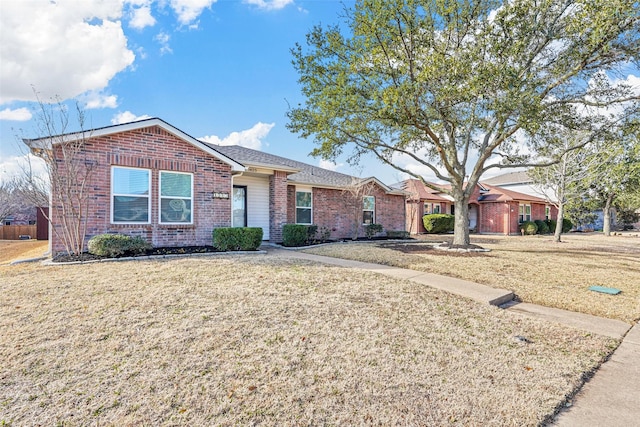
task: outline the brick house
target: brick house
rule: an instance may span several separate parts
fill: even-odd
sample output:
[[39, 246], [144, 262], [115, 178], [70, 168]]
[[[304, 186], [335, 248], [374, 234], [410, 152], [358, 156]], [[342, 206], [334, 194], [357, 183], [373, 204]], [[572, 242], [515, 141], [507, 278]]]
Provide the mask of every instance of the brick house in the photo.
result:
[[[542, 198], [491, 185], [481, 182], [476, 187], [470, 199], [469, 208], [469, 226], [471, 231], [479, 233], [512, 235], [520, 233], [520, 223], [527, 221], [553, 219], [557, 218], [557, 209]], [[406, 200], [406, 229], [413, 234], [426, 233], [422, 221], [422, 216], [427, 214], [436, 213], [454, 214], [454, 205], [453, 198], [446, 193], [431, 189], [418, 180], [414, 179], [409, 179], [393, 185], [409, 193]]]
[[[404, 230], [404, 192], [386, 186], [374, 178], [364, 180], [277, 156], [237, 146], [217, 146], [200, 141], [158, 118], [139, 121], [58, 136], [52, 141], [48, 137], [24, 141], [32, 150], [49, 149], [53, 144], [54, 154], [58, 156], [60, 141], [70, 142], [83, 139], [83, 163], [91, 166], [90, 196], [86, 208], [87, 228], [86, 239], [101, 233], [118, 233], [141, 236], [157, 247], [208, 245], [212, 244], [212, 230], [217, 227], [244, 226], [263, 228], [264, 239], [276, 242], [282, 241], [282, 226], [288, 223], [311, 223], [330, 229], [332, 238], [343, 238], [351, 236], [353, 224], [344, 218], [353, 217], [354, 210], [358, 208], [362, 223], [375, 222], [390, 230]], [[351, 204], [344, 202], [345, 189], [354, 183], [369, 186], [369, 192]], [[60, 227], [62, 206], [52, 201], [52, 228]], [[55, 233], [51, 233], [50, 244], [53, 255], [65, 249]], [[363, 236], [364, 230], [361, 224], [357, 233]]]

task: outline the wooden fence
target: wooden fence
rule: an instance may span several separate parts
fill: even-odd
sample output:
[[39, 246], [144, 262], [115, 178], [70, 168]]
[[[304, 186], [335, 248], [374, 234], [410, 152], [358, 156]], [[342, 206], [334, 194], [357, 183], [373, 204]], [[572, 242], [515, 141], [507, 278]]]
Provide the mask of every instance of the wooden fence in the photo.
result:
[[20, 240], [20, 236], [30, 236], [31, 239], [36, 239], [37, 227], [36, 225], [5, 225], [0, 227], [0, 240]]

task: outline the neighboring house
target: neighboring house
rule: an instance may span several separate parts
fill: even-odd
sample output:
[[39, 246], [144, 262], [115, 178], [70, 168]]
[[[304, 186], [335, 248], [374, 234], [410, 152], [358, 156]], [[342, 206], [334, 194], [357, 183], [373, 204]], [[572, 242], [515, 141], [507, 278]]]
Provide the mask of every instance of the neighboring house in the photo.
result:
[[552, 191], [546, 190], [534, 183], [532, 179], [526, 171], [517, 171], [503, 174], [482, 180], [483, 183], [490, 185], [495, 186], [544, 199], [554, 202], [556, 201]]
[[[533, 181], [526, 171], [515, 172], [507, 173], [483, 180], [484, 183], [509, 190], [513, 190], [522, 193], [544, 198], [555, 204], [557, 200], [552, 191], [543, 189], [539, 186], [533, 183]], [[604, 222], [604, 214], [602, 208], [592, 212], [595, 217], [593, 222], [589, 224], [583, 224], [576, 227], [579, 231], [602, 230]], [[617, 222], [615, 209], [611, 210], [611, 225], [613, 226]]]
[[[470, 199], [469, 208], [469, 227], [471, 231], [479, 233], [496, 234], [520, 234], [520, 223], [527, 221], [550, 219], [555, 219], [557, 215], [557, 209], [542, 198], [486, 184], [482, 182], [477, 185]], [[434, 190], [424, 185], [420, 180], [410, 179], [394, 185], [408, 193], [407, 200], [407, 222], [406, 227], [413, 235], [426, 232], [423, 225], [422, 218], [425, 214], [438, 213], [455, 214], [453, 198], [448, 194]]]
[[[354, 230], [354, 211], [358, 216], [358, 235], [364, 235], [363, 223], [374, 222], [389, 230], [404, 230], [404, 192], [386, 186], [374, 178], [360, 179], [258, 151], [236, 146], [217, 146], [200, 141], [157, 118], [111, 126], [63, 136], [65, 141], [85, 139], [83, 162], [92, 167], [91, 193], [86, 215], [88, 221], [87, 238], [104, 233], [119, 233], [141, 236], [157, 247], [170, 246], [211, 245], [212, 231], [218, 227], [243, 226], [263, 228], [265, 241], [282, 242], [282, 227], [288, 223], [316, 224], [331, 230], [331, 239], [352, 237]], [[345, 195], [354, 183], [365, 186], [369, 191], [355, 200], [348, 201]], [[25, 140], [32, 150], [47, 149], [52, 144], [49, 138]], [[53, 232], [50, 239], [52, 254], [64, 250], [62, 243]], [[60, 227], [59, 206], [52, 207], [52, 228]]]

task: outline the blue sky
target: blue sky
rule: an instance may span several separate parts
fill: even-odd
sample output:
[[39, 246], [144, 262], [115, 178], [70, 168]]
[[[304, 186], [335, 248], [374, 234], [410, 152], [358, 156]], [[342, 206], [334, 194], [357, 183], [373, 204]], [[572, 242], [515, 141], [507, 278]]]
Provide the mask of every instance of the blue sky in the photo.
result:
[[312, 140], [303, 140], [286, 130], [288, 103], [294, 105], [302, 100], [290, 50], [297, 42], [304, 43], [306, 35], [314, 25], [339, 23], [345, 5], [353, 5], [354, 1], [320, 0], [130, 0], [101, 2], [80, 0], [4, 1], [0, 1], [0, 70], [0, 180], [14, 173], [20, 155], [16, 136], [21, 130], [28, 136], [37, 137], [32, 86], [40, 92], [41, 99], [48, 100], [56, 95], [66, 100], [78, 100], [87, 112], [87, 128], [101, 127], [142, 117], [159, 117], [194, 137], [225, 144], [235, 143], [359, 176], [375, 175], [387, 184], [400, 180], [399, 172], [372, 159], [366, 160], [361, 167], [350, 167], [343, 159], [332, 165], [307, 155], [314, 147]]
[[[101, 127], [148, 117], [159, 117], [194, 137], [221, 144], [238, 144], [361, 177], [375, 176], [389, 185], [406, 177], [400, 172], [370, 157], [361, 159], [360, 166], [351, 167], [343, 157], [332, 164], [307, 155], [315, 146], [312, 140], [303, 140], [286, 130], [288, 106], [303, 101], [289, 50], [297, 43], [304, 44], [306, 35], [314, 25], [339, 24], [345, 6], [352, 7], [356, 0], [0, 0], [0, 181], [17, 173], [25, 149], [20, 147], [17, 136], [37, 137], [33, 86], [45, 102], [57, 95], [70, 104], [76, 99], [87, 112], [86, 128]], [[430, 171], [401, 156], [397, 159], [403, 167], [435, 180]], [[625, 80], [640, 92], [640, 71], [632, 69]], [[68, 131], [79, 130], [73, 125]]]

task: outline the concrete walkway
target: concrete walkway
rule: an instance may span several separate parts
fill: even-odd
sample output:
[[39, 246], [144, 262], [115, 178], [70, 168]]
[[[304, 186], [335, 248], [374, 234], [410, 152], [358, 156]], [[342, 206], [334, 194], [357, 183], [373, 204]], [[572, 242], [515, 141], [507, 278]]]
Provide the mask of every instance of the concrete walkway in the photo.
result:
[[625, 322], [526, 303], [513, 302], [514, 295], [511, 291], [493, 288], [472, 282], [418, 271], [362, 262], [308, 254], [299, 251], [276, 248], [269, 248], [268, 253], [349, 268], [355, 268], [387, 275], [398, 279], [409, 280], [488, 304], [499, 306], [521, 315], [530, 316], [562, 324], [593, 333], [623, 340], [620, 346], [578, 393], [569, 407], [558, 415], [552, 425], [564, 427], [590, 426], [607, 427], [640, 425], [640, 325], [631, 326]]

